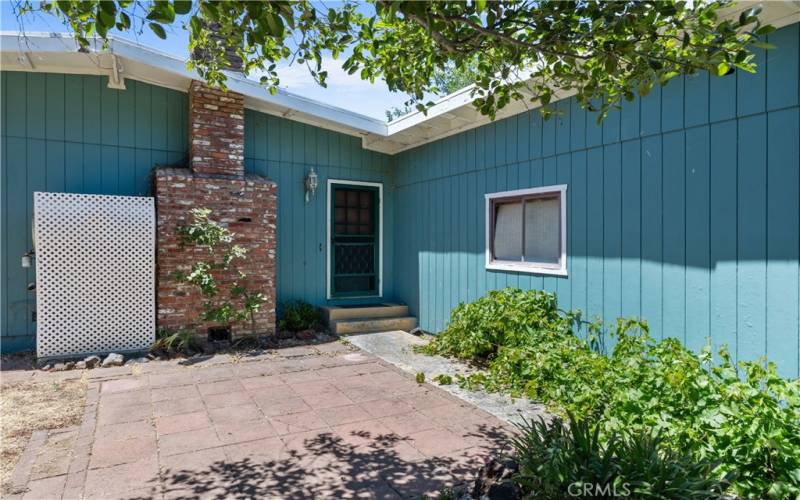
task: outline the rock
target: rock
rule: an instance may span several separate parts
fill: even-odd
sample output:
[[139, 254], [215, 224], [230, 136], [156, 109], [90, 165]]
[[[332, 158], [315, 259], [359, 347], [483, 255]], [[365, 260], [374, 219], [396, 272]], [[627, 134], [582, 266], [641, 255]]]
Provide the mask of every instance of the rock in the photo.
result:
[[38, 361], [37, 359], [37, 367], [41, 369], [48, 369], [51, 367], [51, 363], [48, 361], [43, 359], [39, 359]]
[[83, 361], [88, 369], [90, 369], [94, 368], [101, 362], [101, 358], [99, 356], [93, 355], [85, 358]]
[[277, 338], [282, 339], [289, 339], [294, 337], [294, 333], [292, 331], [286, 330], [281, 330], [276, 333]]
[[67, 370], [71, 370], [75, 368], [75, 365], [76, 363], [72, 361], [65, 363], [65, 369]]
[[122, 366], [124, 363], [124, 356], [120, 354], [114, 353], [110, 353], [102, 362], [101, 366], [105, 368], [107, 367]]
[[44, 364], [43, 363], [40, 367], [41, 370], [45, 371], [49, 371], [52, 369], [52, 365], [48, 363]]
[[142, 364], [150, 362], [149, 358], [145, 357], [141, 357], [139, 358], [133, 358], [129, 360], [125, 363], [126, 367], [128, 365]]
[[517, 489], [511, 480], [506, 480], [499, 483], [495, 483], [490, 486], [486, 492], [486, 496], [491, 499], [502, 500], [514, 500], [522, 497], [517, 493]]
[[499, 460], [501, 459], [490, 458], [479, 471], [471, 487], [470, 498], [513, 499], [518, 499], [523, 497], [521, 490], [514, 484], [512, 479], [514, 475], [518, 470], [518, 464], [512, 459]]
[[67, 369], [65, 364], [63, 363], [55, 363], [52, 367], [50, 371], [64, 371]]
[[86, 362], [84, 361], [79, 361], [75, 363], [75, 369], [86, 369], [87, 367]]
[[300, 340], [312, 340], [316, 338], [316, 334], [315, 330], [311, 329], [305, 329], [307, 330], [302, 330], [295, 333], [295, 337]]

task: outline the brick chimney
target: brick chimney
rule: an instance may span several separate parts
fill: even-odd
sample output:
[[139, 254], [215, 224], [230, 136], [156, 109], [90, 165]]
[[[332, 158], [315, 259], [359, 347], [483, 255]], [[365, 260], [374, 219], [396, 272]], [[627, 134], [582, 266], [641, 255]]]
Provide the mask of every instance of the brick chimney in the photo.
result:
[[[234, 326], [231, 336], [272, 334], [275, 330], [275, 270], [277, 187], [275, 183], [260, 176], [244, 174], [244, 102], [241, 94], [214, 89], [199, 81], [192, 81], [189, 90], [189, 168], [156, 168], [154, 178], [157, 214], [157, 281], [158, 325], [167, 329], [194, 328], [202, 336], [209, 333], [219, 334], [221, 326], [200, 321], [204, 299], [194, 288], [175, 282], [174, 271], [186, 269], [201, 257], [203, 253], [179, 247], [176, 229], [189, 221], [188, 211], [193, 208], [209, 208], [212, 212], [212, 219], [226, 226], [235, 234], [234, 241], [248, 250], [246, 263], [242, 267], [248, 278], [247, 286], [252, 290], [262, 292], [268, 299], [256, 316], [255, 332], [248, 321]], [[222, 284], [234, 276], [217, 276]]]
[[190, 160], [191, 168], [195, 173], [201, 174], [240, 177], [244, 177], [244, 102], [241, 94], [214, 89], [201, 82], [194, 80], [191, 84], [189, 91], [189, 128]]

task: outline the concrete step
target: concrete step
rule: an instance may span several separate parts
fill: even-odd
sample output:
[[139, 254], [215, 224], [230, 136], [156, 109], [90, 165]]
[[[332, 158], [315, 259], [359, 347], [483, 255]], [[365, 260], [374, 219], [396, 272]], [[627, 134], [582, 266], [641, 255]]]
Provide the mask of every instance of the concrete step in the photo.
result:
[[389, 303], [371, 305], [342, 307], [340, 306], [330, 306], [322, 308], [326, 322], [338, 320], [374, 318], [399, 317], [409, 316], [408, 306], [399, 304]]
[[333, 320], [329, 322], [329, 329], [334, 333], [340, 335], [363, 333], [401, 330], [409, 332], [418, 325], [416, 317], [406, 316], [402, 317], [390, 317], [392, 318], [380, 317]]

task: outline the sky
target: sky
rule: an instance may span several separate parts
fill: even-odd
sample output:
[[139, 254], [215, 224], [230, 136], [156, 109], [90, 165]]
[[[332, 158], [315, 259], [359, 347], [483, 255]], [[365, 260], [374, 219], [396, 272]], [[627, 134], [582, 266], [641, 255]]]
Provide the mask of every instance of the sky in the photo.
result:
[[[327, 88], [322, 88], [313, 80], [305, 66], [296, 65], [290, 66], [285, 62], [278, 65], [281, 82], [281, 87], [296, 94], [381, 120], [385, 120], [385, 110], [392, 107], [401, 107], [408, 98], [405, 94], [389, 92], [384, 81], [376, 81], [375, 84], [362, 80], [357, 75], [349, 75], [341, 69], [342, 57], [338, 61], [328, 57], [323, 60], [324, 68], [328, 71]], [[178, 22], [167, 28], [167, 40], [161, 40], [147, 29], [140, 35], [132, 31], [124, 32], [111, 31], [114, 36], [134, 41], [184, 59], [188, 57], [188, 33], [182, 29]], [[70, 30], [54, 17], [41, 14], [29, 14], [22, 19], [25, 32], [69, 32]], [[20, 31], [20, 25], [12, 9], [12, 3], [3, 1], [0, 4], [0, 28], [4, 31]]]

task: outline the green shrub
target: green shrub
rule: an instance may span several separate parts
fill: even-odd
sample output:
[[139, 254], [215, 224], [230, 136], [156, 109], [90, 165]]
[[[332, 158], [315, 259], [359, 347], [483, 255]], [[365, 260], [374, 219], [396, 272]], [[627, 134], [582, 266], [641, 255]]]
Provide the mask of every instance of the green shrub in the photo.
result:
[[635, 434], [615, 435], [605, 440], [601, 438], [601, 426], [597, 421], [576, 419], [570, 413], [568, 425], [558, 417], [549, 423], [541, 419], [533, 422], [525, 421], [518, 426], [520, 433], [511, 440], [519, 470], [513, 479], [532, 498], [556, 499], [583, 496], [607, 498], [618, 496], [640, 498], [719, 498], [724, 488], [724, 482], [713, 479], [715, 464], [697, 460], [663, 446], [660, 439], [650, 434]]
[[200, 350], [201, 346], [199, 341], [194, 331], [187, 329], [183, 329], [173, 332], [160, 328], [156, 334], [156, 339], [148, 351], [154, 353], [164, 353], [170, 355], [180, 353], [190, 355]]
[[437, 336], [437, 342], [430, 343], [427, 353], [440, 354], [475, 360], [486, 359], [495, 354], [500, 347], [526, 346], [530, 344], [533, 336], [540, 332], [549, 332], [560, 333], [569, 329], [569, 321], [559, 314], [554, 294], [538, 291], [525, 291], [509, 288], [500, 290], [491, 291], [484, 297], [472, 303], [458, 305], [452, 312], [450, 322], [446, 330]]
[[317, 308], [307, 302], [300, 300], [283, 304], [281, 308], [281, 315], [278, 321], [278, 328], [281, 330], [300, 331], [310, 329], [316, 329], [319, 325], [321, 321], [321, 313]]
[[732, 475], [731, 492], [741, 496], [797, 497], [800, 493], [800, 379], [788, 380], [778, 376], [774, 365], [761, 362], [734, 363], [724, 348], [715, 363], [708, 348], [698, 355], [675, 339], [653, 340], [644, 321], [620, 318], [608, 334], [617, 339], [613, 351], [607, 356], [597, 347], [598, 325], [592, 326], [589, 340], [578, 338], [572, 329], [580, 315], [568, 312], [559, 314], [552, 294], [507, 289], [491, 293], [475, 302], [455, 308], [447, 329], [421, 350], [468, 359], [483, 369], [467, 377], [456, 377], [460, 386], [506, 392], [546, 403], [557, 415], [573, 414], [599, 422], [599, 439], [606, 445], [617, 435], [658, 435], [662, 447], [688, 454], [698, 461], [718, 462], [717, 477]]
[[432, 379], [440, 385], [451, 385], [453, 381], [452, 376], [451, 376], [447, 374], [439, 374]]

